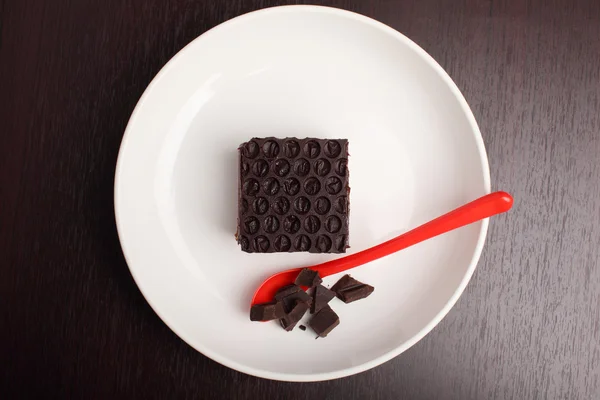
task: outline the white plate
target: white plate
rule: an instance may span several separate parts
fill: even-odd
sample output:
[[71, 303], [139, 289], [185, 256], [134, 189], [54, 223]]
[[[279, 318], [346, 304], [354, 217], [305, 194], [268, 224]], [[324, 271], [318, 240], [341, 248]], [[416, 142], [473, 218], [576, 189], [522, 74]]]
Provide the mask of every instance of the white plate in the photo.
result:
[[[350, 253], [375, 245], [490, 191], [489, 172], [484, 146], [473, 115], [456, 86], [438, 64], [418, 46], [393, 29], [369, 18], [337, 9], [309, 6], [291, 6], [263, 10], [238, 17], [209, 31], [181, 50], [158, 74], [140, 100], [130, 120], [121, 146], [115, 180], [115, 212], [120, 239], [130, 270], [143, 295], [163, 321], [187, 343], [215, 361], [248, 374], [277, 380], [308, 381], [338, 378], [369, 369], [400, 354], [428, 333], [446, 314], [463, 291], [476, 266], [485, 239], [487, 220], [444, 235], [353, 271], [353, 276], [377, 288], [368, 299], [347, 305], [334, 298], [332, 305], [342, 322], [327, 338], [316, 340], [311, 330], [286, 333], [275, 323], [249, 322], [249, 300], [262, 279], [281, 269], [316, 264], [339, 256], [307, 254], [244, 254], [234, 240], [237, 214], [237, 146], [253, 136], [349, 138], [351, 156], [349, 163], [351, 192]], [[339, 276], [324, 281], [332, 285]]]

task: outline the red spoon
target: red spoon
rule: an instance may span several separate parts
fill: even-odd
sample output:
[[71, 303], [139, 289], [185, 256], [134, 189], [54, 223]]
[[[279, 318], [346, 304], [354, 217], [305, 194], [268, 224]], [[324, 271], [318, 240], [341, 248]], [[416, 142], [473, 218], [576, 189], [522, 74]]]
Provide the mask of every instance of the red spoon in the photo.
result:
[[[513, 203], [513, 198], [506, 192], [498, 191], [479, 198], [435, 219], [397, 237], [383, 243], [357, 253], [310, 267], [311, 270], [318, 271], [320, 276], [324, 277], [342, 272], [394, 253], [426, 240], [447, 232], [509, 210]], [[271, 301], [279, 288], [294, 282], [298, 274], [302, 268], [297, 268], [278, 273], [265, 280], [255, 293], [251, 304], [257, 304]]]

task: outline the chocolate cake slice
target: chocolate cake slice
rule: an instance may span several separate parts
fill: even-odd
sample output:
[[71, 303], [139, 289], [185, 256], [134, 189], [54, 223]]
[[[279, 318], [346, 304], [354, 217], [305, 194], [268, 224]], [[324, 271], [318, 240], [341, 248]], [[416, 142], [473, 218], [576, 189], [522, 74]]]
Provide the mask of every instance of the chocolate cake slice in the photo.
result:
[[280, 139], [270, 138], [255, 138], [239, 146], [239, 191], [237, 240], [243, 252], [254, 253], [294, 252], [329, 253], [345, 253], [348, 246], [349, 230], [348, 213], [349, 209], [348, 154], [348, 142], [345, 138], [336, 140], [308, 138], [304, 139], [292, 138]]

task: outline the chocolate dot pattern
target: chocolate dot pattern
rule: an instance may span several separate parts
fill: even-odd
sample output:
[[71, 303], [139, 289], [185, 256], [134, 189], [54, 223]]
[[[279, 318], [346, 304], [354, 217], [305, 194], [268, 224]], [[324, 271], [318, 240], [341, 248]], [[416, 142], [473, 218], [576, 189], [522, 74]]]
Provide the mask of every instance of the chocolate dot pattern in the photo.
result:
[[331, 169], [331, 165], [329, 161], [325, 159], [320, 159], [316, 161], [315, 166], [315, 173], [319, 176], [323, 177], [328, 175]]
[[274, 247], [275, 251], [280, 252], [286, 252], [290, 250], [291, 246], [291, 241], [289, 237], [285, 235], [281, 235], [277, 236], [274, 242]]
[[283, 227], [284, 231], [288, 233], [293, 234], [297, 233], [299, 230], [301, 225], [300, 220], [299, 218], [293, 215], [290, 215], [285, 218]]
[[309, 250], [311, 246], [311, 242], [310, 238], [306, 235], [301, 234], [294, 239], [294, 248], [298, 251], [307, 251]]
[[253, 210], [255, 214], [260, 215], [265, 214], [269, 209], [269, 204], [267, 199], [263, 197], [259, 197], [254, 200], [252, 204]]
[[320, 222], [319, 218], [313, 215], [307, 217], [304, 221], [304, 228], [307, 232], [312, 234], [317, 232], [320, 228]]
[[286, 215], [290, 208], [290, 204], [289, 200], [285, 197], [282, 196], [275, 199], [272, 205], [273, 210], [278, 214], [281, 215]]
[[247, 252], [250, 250], [249, 247], [249, 240], [247, 236], [240, 236], [239, 239], [239, 243], [243, 251]]
[[294, 173], [299, 176], [303, 177], [307, 176], [310, 172], [310, 164], [308, 160], [301, 158], [303, 159], [299, 159], [294, 162]]
[[270, 177], [265, 180], [263, 184], [264, 193], [269, 196], [273, 196], [277, 194], [279, 192], [280, 186], [279, 182], [276, 178]]
[[292, 138], [280, 139], [270, 138], [254, 138], [239, 147], [239, 214], [238, 241], [243, 252], [256, 253], [287, 252], [344, 253], [348, 246], [348, 196], [349, 192], [348, 177], [348, 142], [344, 139], [335, 140], [308, 138], [304, 139]]
[[332, 246], [332, 241], [330, 237], [326, 235], [319, 235], [317, 238], [316, 247], [319, 253], [326, 253], [330, 251]]
[[253, 159], [257, 157], [260, 150], [258, 145], [255, 141], [251, 141], [246, 143], [245, 143], [242, 148], [242, 153], [244, 157], [249, 159]]
[[306, 180], [304, 184], [304, 189], [307, 194], [312, 196], [318, 194], [321, 188], [321, 184], [317, 178], [311, 177]]
[[252, 171], [255, 176], [259, 177], [263, 177], [267, 175], [269, 171], [269, 164], [264, 160], [258, 160], [253, 163], [252, 167]]
[[265, 236], [261, 235], [255, 237], [253, 242], [254, 246], [253, 246], [255, 251], [258, 252], [267, 252], [270, 246], [269, 240]]
[[294, 201], [294, 211], [295, 211], [300, 214], [305, 214], [309, 212], [310, 210], [311, 205], [310, 201], [307, 197], [301, 196], [297, 197]]
[[272, 215], [265, 217], [264, 224], [264, 230], [268, 233], [276, 233], [279, 228], [279, 221], [277, 217]]
[[263, 143], [262, 147], [264, 156], [269, 159], [275, 158], [279, 153], [279, 145], [276, 141], [272, 140], [268, 140]]
[[284, 159], [279, 159], [274, 162], [274, 172], [277, 176], [282, 177], [286, 176], [290, 171], [290, 165], [288, 161]]
[[260, 225], [259, 220], [255, 217], [249, 217], [245, 219], [244, 224], [244, 232], [247, 234], [254, 234], [258, 232]]

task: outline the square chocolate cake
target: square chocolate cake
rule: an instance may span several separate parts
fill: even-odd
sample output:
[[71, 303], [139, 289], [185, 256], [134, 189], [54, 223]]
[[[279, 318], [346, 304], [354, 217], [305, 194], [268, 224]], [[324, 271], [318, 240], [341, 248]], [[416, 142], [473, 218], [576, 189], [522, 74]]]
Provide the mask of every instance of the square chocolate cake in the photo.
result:
[[348, 141], [344, 139], [333, 140], [309, 138], [304, 139], [292, 138], [280, 139], [271, 138], [255, 138], [239, 146], [239, 192], [237, 240], [244, 252], [252, 253], [293, 252], [330, 253], [345, 253], [349, 237], [348, 214], [349, 210], [348, 155]]

